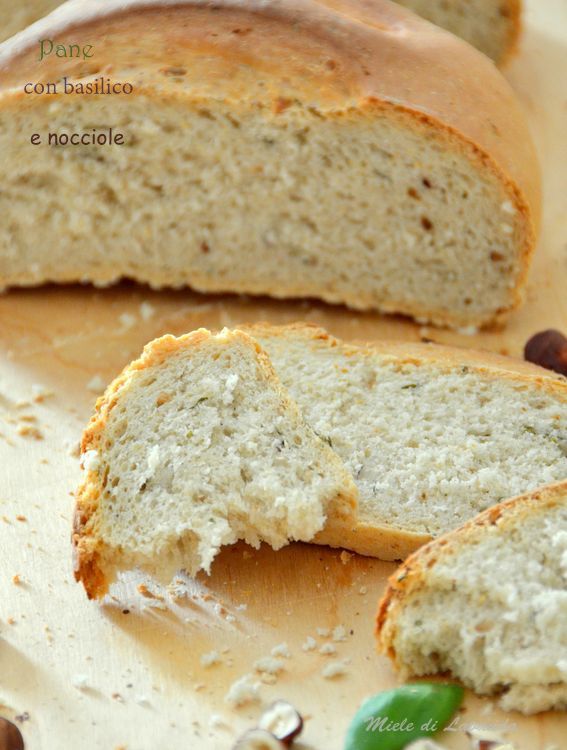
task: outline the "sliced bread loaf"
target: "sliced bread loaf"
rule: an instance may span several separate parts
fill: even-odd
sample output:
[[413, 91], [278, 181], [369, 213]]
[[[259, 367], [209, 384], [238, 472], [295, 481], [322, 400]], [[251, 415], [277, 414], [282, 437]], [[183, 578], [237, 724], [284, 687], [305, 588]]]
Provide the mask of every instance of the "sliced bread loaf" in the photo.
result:
[[500, 694], [502, 708], [528, 713], [567, 708], [567, 483], [563, 482], [517, 498], [490, 509], [472, 521], [421, 549], [407, 560], [393, 576], [379, 607], [377, 630], [380, 649], [392, 658], [403, 676], [449, 672], [477, 692], [483, 694]]
[[262, 325], [245, 328], [266, 349], [279, 376], [303, 412], [306, 421], [331, 445], [352, 473], [359, 490], [358, 526], [354, 529], [325, 529], [317, 538], [320, 542], [387, 559], [401, 559], [426, 541], [456, 527], [491, 505], [539, 486], [567, 478], [567, 380], [535, 366], [496, 355], [432, 345], [384, 342], [362, 345], [340, 342], [318, 327], [301, 324], [281, 327]]
[[183, 566], [193, 575], [200, 569], [208, 570], [220, 546], [242, 539], [255, 546], [264, 540], [277, 549], [291, 540], [310, 540], [328, 521], [343, 524], [353, 516], [357, 491], [337, 455], [307, 426], [275, 375], [269, 361], [257, 344], [244, 333], [225, 331], [215, 336], [203, 329], [177, 339], [168, 335], [147, 345], [141, 358], [128, 366], [101, 398], [81, 444], [86, 477], [78, 492], [74, 534], [77, 579], [82, 581], [90, 597], [102, 597], [119, 569], [137, 566], [166, 579]]
[[0, 42], [12, 36], [51, 11], [63, 2], [60, 0], [16, 0], [0, 0]]
[[412, 10], [421, 16], [461, 37], [501, 65], [515, 48], [520, 30], [521, 6], [520, 0], [395, 0], [400, 4]]
[[[126, 276], [158, 287], [188, 285], [204, 292], [232, 291], [286, 297], [314, 297], [359, 308], [398, 312], [450, 326], [480, 326], [505, 315], [519, 303], [536, 237], [539, 206], [539, 175], [531, 138], [516, 96], [490, 60], [465, 43], [388, 0], [285, 0], [107, 0], [100, 2], [73, 0], [0, 47], [0, 156], [3, 166], [0, 199], [0, 286], [80, 281], [108, 284]], [[95, 50], [93, 59], [49, 55], [40, 62], [38, 40], [56, 38], [60, 45], [87, 44]], [[125, 142], [109, 145], [110, 131]]]

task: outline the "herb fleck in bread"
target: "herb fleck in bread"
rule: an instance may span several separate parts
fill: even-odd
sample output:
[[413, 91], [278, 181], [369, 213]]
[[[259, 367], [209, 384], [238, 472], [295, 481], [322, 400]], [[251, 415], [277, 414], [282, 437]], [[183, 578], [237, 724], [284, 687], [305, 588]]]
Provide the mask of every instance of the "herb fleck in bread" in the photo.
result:
[[490, 509], [472, 521], [421, 549], [409, 558], [391, 578], [389, 586], [379, 606], [377, 632], [380, 649], [392, 658], [403, 676], [449, 672], [480, 694], [500, 694], [502, 708], [528, 713], [567, 708], [567, 483], [563, 482], [517, 498]]
[[[525, 119], [514, 93], [490, 60], [462, 41], [388, 1], [236, 0], [169, 2], [110, 0], [101, 3], [72, 1], [0, 48], [0, 157], [4, 165], [0, 205], [0, 286], [35, 285], [46, 282], [90, 281], [104, 286], [126, 276], [157, 287], [187, 285], [204, 292], [232, 291], [286, 297], [314, 297], [359, 308], [398, 312], [450, 326], [481, 326], [506, 315], [519, 304], [536, 237], [540, 196], [538, 165]], [[132, 95], [23, 94], [25, 83], [63, 81], [76, 86], [106, 79], [133, 84]], [[91, 133], [94, 126], [124, 134], [125, 145], [32, 146], [22, 133]], [[97, 49], [94, 60], [37, 58], [37, 40], [55, 36], [62, 45], [85, 39]]]
[[277, 549], [292, 539], [308, 541], [328, 523], [352, 521], [357, 491], [338, 457], [304, 422], [298, 410], [280, 384], [261, 348], [244, 333], [226, 331], [214, 336], [204, 329], [179, 338], [166, 336], [147, 345], [141, 358], [128, 366], [101, 398], [81, 444], [86, 477], [78, 492], [74, 536], [76, 578], [82, 581], [90, 598], [103, 596], [119, 569], [137, 566], [166, 579], [183, 566], [192, 574], [201, 569], [208, 570], [220, 546], [242, 539], [255, 546], [264, 540]]
[[355, 529], [325, 529], [316, 540], [385, 559], [401, 559], [428, 540], [458, 526], [493, 504], [542, 485], [567, 478], [567, 380], [536, 366], [491, 354], [432, 345], [385, 342], [362, 345], [341, 342], [317, 327], [301, 324], [279, 327], [263, 324], [244, 328], [265, 348], [279, 377], [301, 409], [307, 422], [332, 446], [355, 478], [359, 491], [358, 523]]
[[520, 30], [521, 4], [520, 0], [395, 0], [400, 4], [438, 25], [461, 37], [501, 65], [515, 48]]

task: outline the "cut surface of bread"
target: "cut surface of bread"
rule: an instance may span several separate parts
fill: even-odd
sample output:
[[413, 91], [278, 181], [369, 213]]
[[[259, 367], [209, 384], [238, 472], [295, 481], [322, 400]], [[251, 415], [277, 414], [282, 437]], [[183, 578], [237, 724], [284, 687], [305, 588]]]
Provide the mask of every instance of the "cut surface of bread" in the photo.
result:
[[358, 526], [353, 530], [325, 530], [317, 537], [320, 541], [386, 559], [402, 559], [426, 540], [457, 527], [491, 505], [539, 486], [567, 478], [567, 381], [533, 365], [490, 354], [432, 345], [386, 342], [364, 345], [341, 342], [317, 327], [301, 324], [279, 327], [262, 324], [243, 328], [267, 351], [278, 375], [315, 431], [331, 445], [351, 472], [359, 489]]
[[490, 509], [461, 528], [426, 546], [410, 557], [393, 576], [379, 608], [377, 633], [381, 650], [388, 653], [404, 676], [449, 672], [480, 694], [500, 694], [502, 708], [528, 713], [567, 708], [567, 483], [563, 482], [520, 497]]
[[[519, 303], [534, 242], [539, 210], [539, 175], [533, 147], [522, 112], [508, 84], [489, 60], [466, 44], [387, 0], [366, 3], [353, 0], [228, 1], [155, 4], [114, 0], [96, 4], [76, 1], [65, 5], [36, 27], [0, 48], [0, 153], [3, 163], [3, 186], [0, 196], [0, 285], [5, 287], [53, 282], [89, 281], [103, 286], [126, 276], [156, 287], [188, 285], [203, 292], [240, 292], [286, 298], [315, 297], [357, 308], [399, 312], [447, 326], [481, 326], [504, 316]], [[37, 37], [55, 34], [62, 45], [85, 39], [97, 49], [94, 60], [37, 58]], [[65, 94], [63, 76], [70, 86], [132, 83], [132, 94]], [[124, 135], [124, 146], [91, 144], [88, 136], [109, 133]], [[28, 81], [60, 84], [56, 92], [23, 93]], [[56, 136], [86, 136], [88, 142], [61, 146]], [[30, 145], [31, 133], [41, 134], [41, 146]]]
[[63, 2], [60, 0], [14, 0], [0, 0], [0, 42], [10, 37], [45, 15], [49, 13]]
[[82, 581], [90, 597], [102, 597], [119, 569], [139, 567], [166, 579], [182, 567], [194, 574], [200, 569], [208, 570], [220, 546], [242, 539], [257, 547], [262, 540], [277, 549], [291, 540], [310, 540], [328, 522], [352, 520], [357, 494], [351, 478], [333, 451], [305, 424], [297, 408], [278, 381], [266, 356], [255, 342], [243, 333], [225, 331], [215, 336], [203, 329], [178, 339], [168, 335], [147, 345], [141, 358], [127, 367], [98, 401], [95, 414], [83, 437], [82, 450], [86, 477], [77, 494], [74, 540], [77, 579]]
[[395, 0], [400, 4], [439, 26], [448, 30], [467, 41], [499, 64], [504, 63], [516, 45], [520, 30], [521, 4], [520, 0]]

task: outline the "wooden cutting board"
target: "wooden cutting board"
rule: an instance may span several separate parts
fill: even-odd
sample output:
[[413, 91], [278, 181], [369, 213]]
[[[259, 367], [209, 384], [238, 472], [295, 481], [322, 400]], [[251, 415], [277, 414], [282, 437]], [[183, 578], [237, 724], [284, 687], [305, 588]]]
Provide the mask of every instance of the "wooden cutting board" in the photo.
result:
[[[263, 703], [282, 697], [291, 700], [307, 719], [301, 747], [316, 750], [340, 750], [347, 724], [363, 697], [397, 684], [388, 661], [374, 654], [373, 619], [377, 600], [394, 565], [355, 556], [342, 560], [338, 551], [298, 544], [277, 552], [238, 545], [221, 553], [211, 576], [185, 582], [185, 595], [170, 604], [140, 595], [135, 578], [126, 579], [102, 605], [88, 602], [81, 587], [73, 582], [69, 540], [74, 488], [79, 477], [78, 460], [72, 454], [99, 390], [152, 338], [167, 332], [179, 334], [200, 326], [217, 327], [248, 321], [288, 322], [300, 319], [317, 322], [343, 338], [429, 339], [519, 356], [529, 335], [546, 327], [567, 328], [567, 3], [563, 0], [530, 0], [521, 52], [507, 72], [531, 119], [542, 161], [546, 193], [544, 234], [530, 280], [526, 305], [505, 328], [470, 337], [418, 326], [405, 320], [308, 303], [200, 296], [186, 292], [156, 293], [130, 284], [104, 291], [87, 288], [53, 288], [12, 292], [0, 298], [0, 714], [19, 722], [29, 750], [158, 750], [229, 749], [236, 734], [253, 725], [261, 707], [253, 704], [234, 712], [223, 700], [230, 685], [277, 645], [286, 641], [292, 654], [276, 684], [260, 687]], [[567, 717], [555, 713], [528, 718], [498, 712], [491, 701], [468, 696], [458, 731], [444, 734], [443, 741], [449, 749], [469, 747], [462, 726], [468, 722], [507, 725], [520, 750], [567, 749]], [[317, 631], [345, 627], [347, 640], [335, 642], [336, 656], [301, 650], [309, 635], [320, 645], [331, 640]], [[346, 660], [346, 675], [327, 681], [320, 672], [330, 660]], [[213, 650], [220, 653], [221, 663], [205, 669], [199, 658]]]

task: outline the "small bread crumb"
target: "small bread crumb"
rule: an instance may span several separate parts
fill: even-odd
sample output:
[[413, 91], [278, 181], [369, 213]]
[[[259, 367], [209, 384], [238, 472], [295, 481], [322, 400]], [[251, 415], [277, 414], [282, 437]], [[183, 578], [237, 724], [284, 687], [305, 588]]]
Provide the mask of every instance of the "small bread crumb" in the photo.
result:
[[345, 641], [347, 633], [345, 627], [342, 625], [338, 625], [333, 629], [332, 637], [333, 641], [338, 642]]
[[101, 376], [97, 374], [97, 375], [93, 376], [86, 386], [89, 391], [93, 392], [98, 393], [102, 392], [105, 388], [105, 383]]
[[321, 676], [326, 679], [335, 679], [333, 678], [344, 676], [347, 672], [346, 661], [335, 661], [327, 664], [321, 671]]
[[323, 655], [333, 655], [337, 653], [337, 649], [336, 648], [333, 644], [329, 643], [324, 643], [319, 649], [319, 653]]
[[285, 667], [284, 662], [280, 659], [272, 657], [265, 657], [254, 662], [254, 669], [258, 672], [272, 675], [276, 675], [283, 671]]
[[350, 553], [345, 550], [343, 550], [340, 554], [340, 559], [343, 565], [344, 565], [348, 564], [354, 555]]
[[250, 703], [259, 701], [260, 697], [259, 692], [260, 684], [254, 680], [252, 674], [246, 674], [231, 685], [226, 695], [224, 700], [233, 707], [236, 708]]
[[200, 658], [200, 662], [202, 666], [207, 668], [221, 663], [221, 659], [219, 653], [213, 650], [213, 651], [206, 653], [202, 654]]
[[287, 659], [291, 658], [292, 655], [287, 643], [284, 642], [277, 645], [271, 649], [271, 655], [274, 657], [282, 657]]
[[149, 321], [153, 317], [155, 313], [155, 308], [148, 302], [145, 301], [140, 304], [139, 310], [141, 318], [145, 321]]
[[308, 636], [305, 641], [302, 645], [302, 650], [306, 652], [315, 650], [317, 646], [317, 642], [316, 641], [312, 636]]

